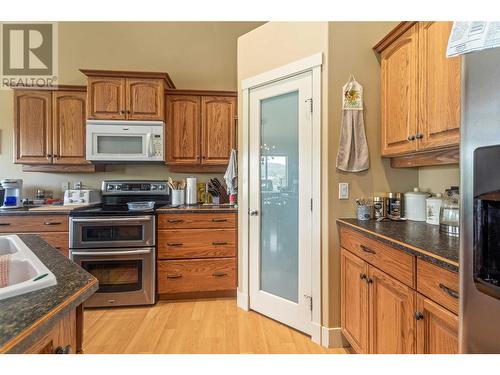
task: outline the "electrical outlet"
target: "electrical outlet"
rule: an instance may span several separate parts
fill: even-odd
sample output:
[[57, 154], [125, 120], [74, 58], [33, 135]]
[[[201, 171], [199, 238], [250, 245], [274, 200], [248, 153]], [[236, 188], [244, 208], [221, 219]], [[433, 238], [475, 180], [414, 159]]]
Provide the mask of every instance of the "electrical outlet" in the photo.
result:
[[349, 199], [349, 183], [339, 183], [339, 194], [338, 199]]

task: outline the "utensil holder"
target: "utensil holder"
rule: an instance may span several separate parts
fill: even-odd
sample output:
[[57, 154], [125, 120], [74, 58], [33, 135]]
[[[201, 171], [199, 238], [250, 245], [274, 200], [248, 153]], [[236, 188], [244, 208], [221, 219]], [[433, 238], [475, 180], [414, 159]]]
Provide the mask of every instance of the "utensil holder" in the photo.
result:
[[185, 191], [184, 189], [181, 189], [177, 190], [171, 190], [171, 201], [172, 205], [183, 205], [185, 202]]
[[360, 220], [370, 220], [371, 218], [371, 206], [367, 205], [358, 205], [357, 208], [357, 219]]

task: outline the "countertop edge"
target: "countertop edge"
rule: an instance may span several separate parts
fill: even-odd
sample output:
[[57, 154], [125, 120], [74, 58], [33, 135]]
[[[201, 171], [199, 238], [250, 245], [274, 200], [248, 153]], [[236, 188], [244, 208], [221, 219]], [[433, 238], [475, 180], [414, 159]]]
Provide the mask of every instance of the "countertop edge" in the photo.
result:
[[[433, 263], [437, 265], [454, 272], [458, 272], [459, 268], [459, 263], [451, 260], [432, 253], [424, 249], [419, 248], [413, 245], [405, 243], [395, 239], [382, 235], [378, 233], [356, 225], [343, 220], [344, 219], [336, 219], [337, 223], [341, 225], [347, 226], [359, 232], [367, 233], [373, 236], [395, 245], [397, 246], [397, 248], [403, 251], [408, 250], [407, 252], [411, 254], [426, 260], [426, 258], [431, 258], [438, 261], [438, 263]], [[445, 263], [447, 266], [442, 265], [438, 264], [441, 263]]]
[[97, 291], [98, 287], [97, 279], [93, 278], [93, 280], [76, 292], [73, 296], [54, 308], [47, 314], [42, 317], [26, 328], [20, 333], [4, 344], [0, 349], [0, 354], [4, 353], [8, 353], [12, 354], [17, 353], [22, 353], [32, 345], [35, 340], [43, 336], [47, 332], [42, 332], [42, 334], [36, 335], [36, 331], [44, 328], [49, 329], [53, 327], [60, 317], [75, 308], [82, 303], [95, 292]]

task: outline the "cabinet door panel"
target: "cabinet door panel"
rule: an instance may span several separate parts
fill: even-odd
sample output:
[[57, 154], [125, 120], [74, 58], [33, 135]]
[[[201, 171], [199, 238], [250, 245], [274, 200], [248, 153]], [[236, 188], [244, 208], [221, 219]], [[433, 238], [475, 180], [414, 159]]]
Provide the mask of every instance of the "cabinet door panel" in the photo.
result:
[[126, 119], [125, 102], [125, 78], [119, 78], [109, 77], [105, 78], [97, 77], [88, 77], [88, 84], [87, 117], [90, 119]]
[[358, 353], [368, 353], [368, 287], [366, 282], [367, 268], [367, 264], [362, 260], [345, 249], [341, 249], [341, 323], [342, 331], [351, 344], [354, 350]]
[[15, 163], [26, 164], [52, 164], [52, 127], [51, 123], [52, 109], [52, 95], [50, 91], [46, 91], [16, 90], [14, 94], [14, 118], [15, 126], [14, 130], [15, 138]]
[[129, 78], [127, 81], [127, 88], [126, 92], [127, 102], [127, 118], [130, 120], [151, 120], [164, 121], [164, 87], [161, 80], [155, 79], [133, 79]]
[[174, 165], [191, 165], [200, 163], [200, 104], [201, 100], [199, 96], [183, 95], [166, 95], [167, 115], [167, 133], [166, 137], [167, 141], [167, 146], [166, 150], [167, 156], [167, 164]]
[[53, 153], [53, 164], [87, 164], [85, 157], [85, 140], [86, 136], [85, 132], [86, 122], [86, 92], [73, 92], [56, 91], [53, 94]]
[[202, 137], [202, 164], [209, 165], [226, 165], [229, 161], [231, 149], [235, 147], [235, 126], [236, 104], [236, 98], [230, 97], [204, 96], [201, 101]]
[[419, 149], [430, 149], [439, 147], [454, 146], [459, 144], [461, 86], [461, 57], [446, 58], [446, 51], [448, 39], [453, 22], [421, 22], [419, 26], [419, 69], [420, 73], [419, 110], [419, 131], [423, 136], [419, 145]]
[[418, 52], [418, 25], [414, 25], [389, 47], [381, 53], [381, 127], [382, 146], [381, 151], [382, 156], [393, 155], [416, 151], [416, 141], [407, 139], [411, 136], [417, 135], [417, 93], [418, 85], [417, 74]]
[[379, 354], [411, 354], [415, 353], [415, 321], [414, 317], [415, 307], [415, 292], [411, 289], [383, 272], [373, 267], [369, 266], [369, 301], [370, 353]]
[[422, 314], [423, 318], [417, 321], [417, 354], [454, 354], [458, 353], [458, 317], [454, 314], [439, 305], [417, 293], [417, 309]]

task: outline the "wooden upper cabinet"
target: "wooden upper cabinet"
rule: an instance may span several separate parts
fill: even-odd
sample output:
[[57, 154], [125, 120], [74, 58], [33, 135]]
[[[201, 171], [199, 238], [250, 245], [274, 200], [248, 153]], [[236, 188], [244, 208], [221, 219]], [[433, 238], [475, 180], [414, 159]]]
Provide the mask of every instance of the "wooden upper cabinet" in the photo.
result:
[[87, 164], [85, 153], [86, 125], [85, 115], [86, 111], [86, 91], [79, 92], [75, 91], [53, 91], [53, 132], [53, 164]]
[[167, 114], [166, 133], [167, 145], [166, 149], [167, 159], [167, 164], [174, 165], [196, 164], [200, 162], [200, 123], [201, 119], [200, 112], [201, 100], [199, 96], [185, 95], [167, 95], [166, 100]]
[[415, 308], [415, 291], [383, 272], [369, 265], [368, 279], [369, 283], [369, 323], [370, 331], [369, 335], [370, 347], [370, 353], [383, 354], [412, 354], [416, 352], [415, 343], [415, 320], [414, 316]]
[[361, 354], [368, 353], [369, 349], [368, 344], [368, 285], [366, 281], [368, 270], [368, 265], [362, 260], [345, 249], [341, 249], [341, 322], [342, 332], [349, 341], [356, 352]]
[[130, 78], [126, 80], [126, 84], [127, 118], [130, 120], [149, 120], [164, 121], [164, 86], [162, 80], [154, 79], [134, 79]]
[[381, 152], [382, 156], [395, 155], [416, 151], [416, 142], [412, 139], [417, 133], [417, 94], [418, 82], [417, 75], [418, 53], [418, 25], [414, 25], [381, 53], [381, 128], [382, 144]]
[[166, 109], [167, 127], [166, 144], [167, 164], [175, 167], [178, 172], [194, 172], [206, 170], [214, 171], [226, 167], [229, 161], [231, 150], [236, 147], [236, 136], [237, 132], [236, 125], [236, 92], [222, 92], [195, 90], [168, 90], [166, 94]]
[[419, 132], [419, 144], [418, 148], [423, 150], [458, 145], [460, 137], [461, 78], [461, 57], [446, 58], [446, 52], [447, 44], [453, 22], [419, 22], [419, 28]]
[[79, 70], [88, 77], [88, 106], [87, 117], [91, 119], [112, 120], [121, 120], [165, 121], [165, 113], [164, 92], [166, 88], [175, 88], [175, 86], [167, 73], [149, 72], [115, 71], [91, 70]]
[[236, 104], [236, 98], [232, 97], [204, 96], [201, 101], [202, 137], [202, 164], [209, 165], [228, 164], [231, 151], [235, 146], [236, 129], [235, 128]]
[[417, 307], [419, 318], [417, 321], [417, 354], [454, 354], [458, 353], [458, 317], [454, 314], [427, 298], [417, 293]]
[[15, 90], [14, 95], [14, 123], [15, 151], [14, 162], [22, 164], [46, 164], [52, 162], [52, 126], [51, 122], [52, 112], [52, 94], [50, 91], [32, 90]]
[[87, 99], [88, 103], [87, 116], [90, 119], [101, 119], [105, 120], [126, 119], [125, 96], [125, 79], [117, 77], [88, 77], [88, 86]]

